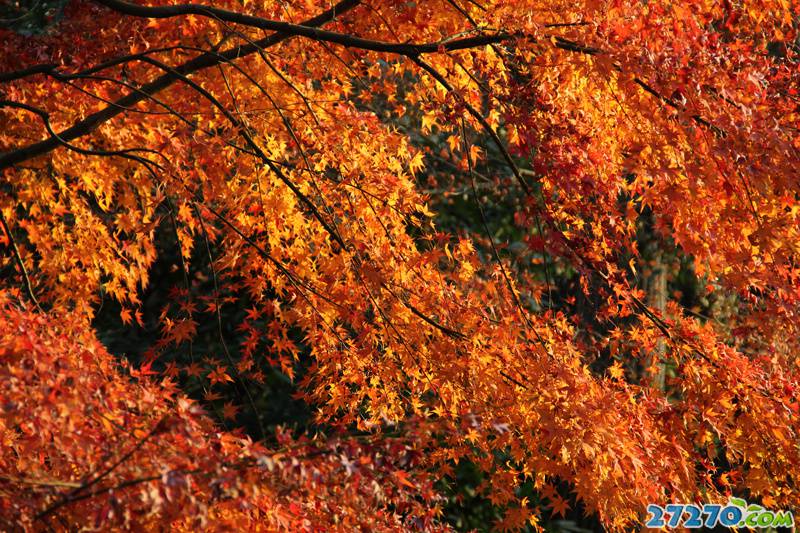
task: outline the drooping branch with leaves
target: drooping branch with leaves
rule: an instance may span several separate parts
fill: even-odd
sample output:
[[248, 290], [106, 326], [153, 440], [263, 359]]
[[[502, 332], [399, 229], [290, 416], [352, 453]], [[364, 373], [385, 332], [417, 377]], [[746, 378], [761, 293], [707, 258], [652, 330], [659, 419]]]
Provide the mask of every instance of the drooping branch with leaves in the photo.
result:
[[[551, 528], [548, 516], [586, 517], [610, 531], [639, 525], [649, 503], [726, 501], [732, 495], [791, 510], [800, 503], [800, 414], [798, 404], [800, 161], [800, 5], [791, 2], [565, 2], [436, 0], [427, 2], [307, 1], [147, 4], [117, 0], [46, 1], [5, 10], [0, 31], [0, 274], [0, 524], [34, 530], [81, 528], [265, 530], [442, 529], [460, 527], [458, 481], [464, 463], [474, 469], [494, 526], [508, 530]], [[304, 412], [286, 429], [286, 410]]]

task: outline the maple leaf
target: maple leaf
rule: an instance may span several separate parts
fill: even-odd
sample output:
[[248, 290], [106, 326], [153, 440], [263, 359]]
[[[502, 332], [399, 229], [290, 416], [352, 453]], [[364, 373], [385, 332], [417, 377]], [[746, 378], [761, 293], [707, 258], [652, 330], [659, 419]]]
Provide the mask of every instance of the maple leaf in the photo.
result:
[[179, 374], [180, 370], [175, 362], [171, 360], [166, 366], [163, 372], [164, 376], [170, 378], [175, 378]]
[[417, 152], [414, 156], [408, 163], [410, 172], [415, 175], [419, 171], [424, 168], [424, 157], [422, 153], [423, 152]]
[[218, 392], [210, 390], [208, 390], [204, 392], [203, 397], [204, 401], [205, 401], [209, 403], [222, 399], [222, 395]]
[[761, 501], [764, 506], [768, 508], [773, 508], [777, 505], [777, 501], [771, 496], [769, 495], [764, 495], [766, 496], [762, 496]]
[[394, 470], [393, 475], [398, 482], [403, 486], [414, 489], [417, 486], [411, 481], [407, 472], [400, 470]]
[[451, 152], [455, 152], [461, 144], [461, 140], [459, 136], [457, 135], [451, 135], [447, 137], [447, 142], [451, 151]]
[[210, 372], [207, 376], [212, 386], [216, 384], [224, 384], [229, 382], [233, 382], [233, 380], [226, 372], [226, 368], [222, 366], [218, 366]]
[[609, 368], [609, 373], [611, 377], [618, 380], [623, 378], [624, 374], [624, 370], [622, 366], [619, 361], [615, 361]]
[[224, 402], [222, 409], [222, 413], [224, 418], [230, 420], [235, 420], [237, 415], [241, 408], [239, 406], [235, 406], [232, 402]]
[[437, 126], [437, 121], [435, 113], [425, 113], [422, 117], [422, 132], [425, 134], [430, 133], [433, 127]]
[[551, 503], [547, 506], [550, 508], [553, 515], [558, 515], [564, 517], [566, 513], [570, 508], [566, 500], [557, 495], [556, 495], [551, 498]]
[[203, 372], [203, 367], [198, 363], [194, 362], [185, 366], [181, 369], [185, 372], [187, 376], [192, 377], [200, 377]]
[[175, 324], [169, 331], [169, 338], [177, 344], [191, 339], [196, 333], [197, 322], [191, 319], [182, 319]]

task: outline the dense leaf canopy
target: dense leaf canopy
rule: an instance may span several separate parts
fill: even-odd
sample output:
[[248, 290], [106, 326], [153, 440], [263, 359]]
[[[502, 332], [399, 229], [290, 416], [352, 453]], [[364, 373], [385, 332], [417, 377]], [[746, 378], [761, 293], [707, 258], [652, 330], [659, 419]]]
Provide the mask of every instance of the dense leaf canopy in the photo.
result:
[[[725, 501], [732, 493], [786, 509], [800, 505], [800, 415], [797, 404], [800, 292], [800, 60], [800, 6], [795, 0], [652, 2], [633, 0], [548, 1], [434, 0], [424, 2], [220, 0], [205, 4], [148, 4], [114, 0], [71, 0], [9, 10], [0, 30], [0, 273], [0, 523], [29, 529], [118, 528], [381, 530], [445, 528], [442, 490], [466, 461], [481, 473], [480, 493], [497, 512], [500, 529], [538, 528], [551, 515], [578, 508], [612, 531], [640, 523], [648, 503]], [[276, 375], [309, 410], [304, 432], [281, 429], [263, 414], [275, 397]], [[647, 296], [654, 248], [673, 262], [665, 304]], [[127, 358], [108, 352], [115, 342]]]

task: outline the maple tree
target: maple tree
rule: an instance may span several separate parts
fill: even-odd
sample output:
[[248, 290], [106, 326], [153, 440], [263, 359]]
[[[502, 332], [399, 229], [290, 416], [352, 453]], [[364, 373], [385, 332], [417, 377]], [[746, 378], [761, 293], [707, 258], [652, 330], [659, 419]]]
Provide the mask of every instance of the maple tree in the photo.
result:
[[[656, 2], [621, 0], [573, 2], [435, 0], [423, 2], [221, 0], [210, 4], [149, 4], [114, 0], [37, 3], [35, 32], [21, 8], [10, 10], [0, 31], [0, 236], [4, 252], [0, 266], [0, 410], [0, 522], [25, 529], [118, 528], [349, 530], [443, 529], [441, 486], [467, 461], [481, 473], [480, 493], [497, 509], [499, 529], [540, 528], [547, 518], [579, 508], [611, 531], [639, 524], [649, 503], [723, 501], [733, 493], [791, 510], [800, 503], [798, 372], [800, 100], [800, 5], [791, 0]], [[290, 380], [313, 418], [305, 435], [275, 427], [263, 417], [269, 371]], [[137, 357], [118, 358], [98, 341], [111, 308], [122, 336], [148, 330], [153, 337]], [[662, 272], [660, 301], [648, 296], [647, 279], [655, 264]]]

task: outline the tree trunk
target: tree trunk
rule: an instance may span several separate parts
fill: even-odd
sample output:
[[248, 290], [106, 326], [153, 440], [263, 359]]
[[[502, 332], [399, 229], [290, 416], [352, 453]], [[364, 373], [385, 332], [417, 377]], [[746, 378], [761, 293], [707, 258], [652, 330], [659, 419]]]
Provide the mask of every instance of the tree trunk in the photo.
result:
[[[653, 255], [651, 262], [650, 273], [645, 279], [645, 284], [647, 296], [647, 304], [652, 310], [657, 312], [663, 316], [666, 307], [667, 297], [667, 283], [666, 266], [663, 260], [663, 254], [661, 250], [656, 250]], [[660, 339], [657, 344], [655, 349], [645, 362], [645, 370], [655, 365], [659, 369], [653, 377], [653, 386], [662, 391], [665, 389], [665, 372], [664, 359], [666, 348], [664, 339]]]

